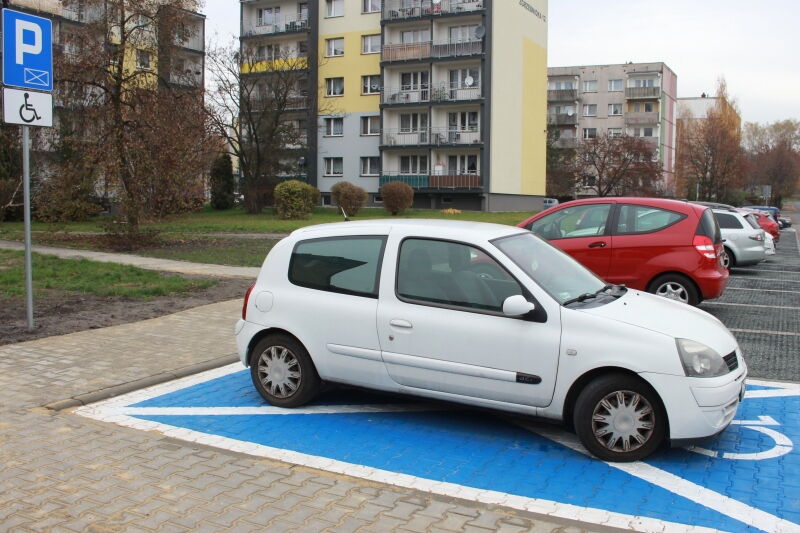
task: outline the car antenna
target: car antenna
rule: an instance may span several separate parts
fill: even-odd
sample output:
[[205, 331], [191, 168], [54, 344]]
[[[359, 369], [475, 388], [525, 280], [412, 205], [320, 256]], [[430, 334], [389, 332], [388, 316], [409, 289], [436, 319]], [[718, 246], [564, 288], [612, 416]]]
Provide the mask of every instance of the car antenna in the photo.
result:
[[346, 222], [351, 220], [349, 218], [346, 213], [346, 212], [342, 206], [340, 206], [340, 209], [344, 217], [344, 221]]

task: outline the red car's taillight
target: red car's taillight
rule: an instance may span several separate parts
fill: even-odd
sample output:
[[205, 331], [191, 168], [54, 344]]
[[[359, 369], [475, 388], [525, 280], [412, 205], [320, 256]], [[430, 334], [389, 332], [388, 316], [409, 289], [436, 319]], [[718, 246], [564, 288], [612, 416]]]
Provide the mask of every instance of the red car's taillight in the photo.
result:
[[713, 242], [710, 238], [703, 235], [695, 235], [693, 241], [693, 245], [698, 252], [703, 256], [707, 258], [712, 260], [717, 258], [717, 252]]
[[255, 286], [255, 284], [251, 284], [253, 285], [250, 285], [245, 294], [244, 299], [242, 310], [242, 319], [246, 321], [246, 314], [249, 298]]

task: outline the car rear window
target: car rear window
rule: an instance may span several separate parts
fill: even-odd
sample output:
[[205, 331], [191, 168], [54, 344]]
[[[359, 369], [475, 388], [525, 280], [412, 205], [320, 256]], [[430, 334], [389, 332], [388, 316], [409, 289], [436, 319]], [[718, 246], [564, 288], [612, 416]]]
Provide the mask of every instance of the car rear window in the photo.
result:
[[695, 234], [705, 236], [711, 239], [716, 244], [722, 243], [722, 239], [719, 225], [711, 209], [705, 209], [701, 217], [701, 219]]
[[293, 251], [289, 267], [289, 279], [293, 284], [314, 289], [362, 296], [377, 297], [379, 274], [386, 238], [381, 236], [357, 236], [315, 239], [298, 242]]
[[726, 213], [714, 213], [718, 221], [720, 229], [742, 229], [743, 226], [740, 220], [735, 215]]
[[742, 216], [744, 216], [745, 220], [749, 223], [752, 228], [756, 229], [760, 229], [760, 226], [759, 226], [755, 215], [751, 214], [746, 214]]

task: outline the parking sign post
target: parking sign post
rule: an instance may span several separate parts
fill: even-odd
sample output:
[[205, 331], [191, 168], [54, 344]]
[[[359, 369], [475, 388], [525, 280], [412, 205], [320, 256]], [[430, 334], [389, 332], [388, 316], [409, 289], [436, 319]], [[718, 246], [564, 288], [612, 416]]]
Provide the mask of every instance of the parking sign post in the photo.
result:
[[52, 35], [52, 22], [48, 19], [9, 9], [2, 9], [2, 81], [5, 86], [3, 90], [3, 116], [6, 123], [22, 125], [25, 262], [25, 282], [28, 331], [34, 331], [33, 302], [30, 203], [30, 126], [52, 127], [52, 92], [53, 84]]

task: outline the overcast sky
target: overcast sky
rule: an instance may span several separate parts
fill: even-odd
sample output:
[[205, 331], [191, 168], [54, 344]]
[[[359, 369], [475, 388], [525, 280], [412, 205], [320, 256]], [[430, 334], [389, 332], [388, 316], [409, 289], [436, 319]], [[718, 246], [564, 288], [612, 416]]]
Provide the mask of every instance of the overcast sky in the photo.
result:
[[[795, 0], [556, 0], [549, 0], [548, 66], [563, 66], [663, 61], [678, 75], [678, 97], [700, 96], [701, 92], [714, 93], [717, 77], [724, 76], [730, 93], [738, 102], [743, 120], [765, 123], [788, 118], [800, 119], [800, 2]], [[239, 0], [206, 0], [207, 36], [212, 39], [215, 34], [226, 40], [239, 32]]]

